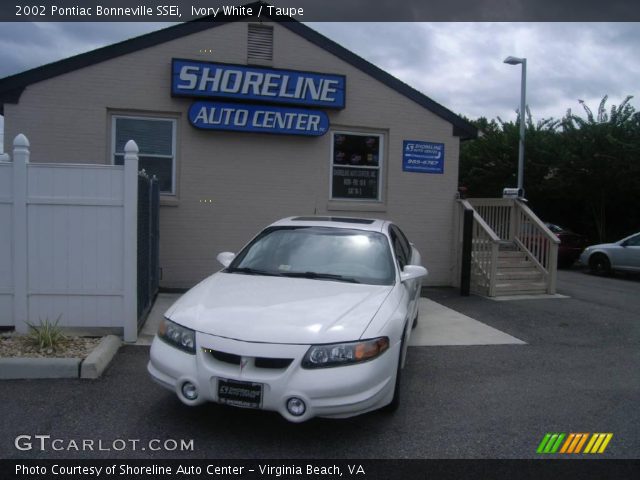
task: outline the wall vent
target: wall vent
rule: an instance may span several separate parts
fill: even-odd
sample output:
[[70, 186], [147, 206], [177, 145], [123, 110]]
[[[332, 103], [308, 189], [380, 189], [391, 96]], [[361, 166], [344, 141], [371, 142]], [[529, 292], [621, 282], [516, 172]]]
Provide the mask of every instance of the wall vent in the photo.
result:
[[247, 59], [247, 63], [270, 63], [273, 59], [273, 27], [259, 24], [248, 24], [248, 36]]

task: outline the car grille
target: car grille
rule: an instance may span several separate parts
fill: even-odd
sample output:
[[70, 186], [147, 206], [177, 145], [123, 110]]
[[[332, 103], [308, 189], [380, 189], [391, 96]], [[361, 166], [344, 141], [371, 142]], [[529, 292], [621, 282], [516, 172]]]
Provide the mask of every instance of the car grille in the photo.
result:
[[[293, 359], [287, 358], [256, 357], [255, 357], [254, 358], [254, 364], [256, 368], [273, 369], [285, 369], [292, 363]], [[236, 365], [240, 365], [241, 359], [242, 357], [238, 355], [214, 350], [207, 350], [213, 358], [221, 362]]]

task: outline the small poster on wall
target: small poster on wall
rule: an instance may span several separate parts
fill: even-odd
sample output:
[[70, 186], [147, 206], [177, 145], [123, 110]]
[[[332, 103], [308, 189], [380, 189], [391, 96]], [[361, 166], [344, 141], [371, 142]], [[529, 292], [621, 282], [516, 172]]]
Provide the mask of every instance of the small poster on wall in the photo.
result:
[[443, 143], [438, 143], [422, 141], [405, 140], [403, 143], [403, 171], [437, 174], [444, 174], [444, 163], [445, 147]]

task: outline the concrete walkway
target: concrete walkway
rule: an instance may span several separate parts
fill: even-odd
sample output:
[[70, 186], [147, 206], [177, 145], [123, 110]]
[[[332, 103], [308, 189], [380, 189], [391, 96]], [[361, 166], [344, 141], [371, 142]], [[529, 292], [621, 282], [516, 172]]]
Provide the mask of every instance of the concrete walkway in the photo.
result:
[[138, 335], [138, 339], [134, 345], [151, 345], [153, 338], [157, 332], [161, 320], [166, 310], [183, 294], [165, 293], [159, 293], [157, 296], [153, 306], [147, 317], [146, 321]]
[[[410, 346], [449, 346], [474, 345], [525, 344], [525, 342], [433, 301], [425, 298], [420, 298], [420, 313], [418, 325], [412, 333], [410, 342]], [[159, 293], [139, 336], [136, 345], [150, 345], [164, 313], [182, 294]]]
[[411, 335], [410, 346], [445, 346], [478, 345], [525, 344], [525, 342], [440, 304], [426, 298], [420, 298], [420, 304], [418, 325]]

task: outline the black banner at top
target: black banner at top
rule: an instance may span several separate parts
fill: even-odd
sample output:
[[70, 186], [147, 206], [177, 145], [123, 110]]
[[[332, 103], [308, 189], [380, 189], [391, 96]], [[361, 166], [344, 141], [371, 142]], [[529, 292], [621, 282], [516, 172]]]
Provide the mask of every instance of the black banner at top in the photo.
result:
[[267, 3], [230, 0], [9, 0], [0, 3], [0, 22], [97, 22], [182, 22], [204, 18], [208, 21], [223, 21], [241, 18], [285, 20], [289, 18], [304, 22], [417, 22], [440, 21], [568, 21], [591, 22], [616, 21], [640, 21], [640, 2], [633, 0], [521, 0], [450, 0], [446, 1], [426, 0], [272, 0]]

